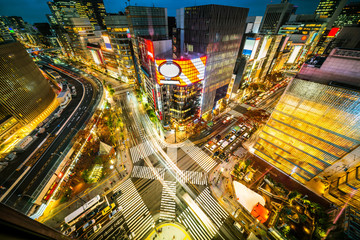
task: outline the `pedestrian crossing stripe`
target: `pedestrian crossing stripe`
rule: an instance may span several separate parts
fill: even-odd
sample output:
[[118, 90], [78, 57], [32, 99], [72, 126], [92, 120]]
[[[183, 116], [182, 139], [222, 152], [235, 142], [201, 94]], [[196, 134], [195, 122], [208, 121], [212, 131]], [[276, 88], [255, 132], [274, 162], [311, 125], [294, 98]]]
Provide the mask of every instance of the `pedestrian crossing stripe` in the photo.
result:
[[126, 222], [129, 228], [129, 234], [133, 233], [136, 239], [141, 239], [146, 233], [150, 231], [155, 223], [153, 218], [150, 213], [147, 207], [143, 201], [135, 186], [132, 181], [128, 179], [117, 187], [114, 192], [121, 190], [122, 194], [116, 199], [118, 203], [122, 208], [122, 212]]
[[168, 181], [164, 181], [162, 195], [160, 209], [160, 221], [171, 221], [175, 219], [175, 208], [176, 204], [172, 196], [176, 195], [176, 182]]
[[210, 157], [203, 151], [198, 147], [193, 144], [190, 140], [186, 140], [184, 145], [181, 148], [184, 152], [192, 158], [200, 167], [204, 169], [207, 173], [217, 165], [217, 162]]
[[[185, 183], [187, 183], [199, 185], [207, 185], [207, 174], [203, 172], [189, 171], [182, 171], [182, 176], [183, 174]], [[180, 181], [179, 176], [177, 174], [177, 181], [181, 182]]]
[[189, 231], [193, 238], [197, 240], [197, 239], [201, 240], [206, 239], [212, 239], [217, 234], [219, 234], [219, 230], [222, 225], [229, 215], [225, 210], [213, 197], [208, 187], [194, 200], [201, 207], [204, 212], [211, 220], [213, 224], [206, 223], [208, 224], [205, 226], [195, 213], [193, 213], [189, 206], [183, 211], [177, 219], [178, 221], [188, 228]]
[[[161, 180], [159, 179], [158, 178], [159, 175], [162, 181], [164, 179], [165, 175], [165, 169], [163, 168], [158, 168], [143, 166], [133, 166], [133, 171], [132, 169], [131, 177], [139, 178], [152, 179]], [[155, 170], [158, 174], [155, 175], [154, 172]]]
[[142, 159], [151, 155], [155, 152], [153, 150], [150, 146], [148, 141], [142, 143], [130, 148], [130, 152], [133, 163], [137, 163], [142, 157]]
[[203, 192], [195, 199], [195, 203], [196, 201], [200, 207], [201, 206], [214, 223], [216, 224], [219, 229], [225, 220], [229, 215], [224, 209], [213, 197], [210, 192], [209, 188], [205, 188]]
[[177, 219], [177, 221], [178, 221], [184, 225], [190, 233], [193, 239], [198, 240], [211, 240], [215, 236], [214, 232], [210, 231], [208, 231], [197, 216], [191, 212], [190, 207], [187, 207], [180, 215]]

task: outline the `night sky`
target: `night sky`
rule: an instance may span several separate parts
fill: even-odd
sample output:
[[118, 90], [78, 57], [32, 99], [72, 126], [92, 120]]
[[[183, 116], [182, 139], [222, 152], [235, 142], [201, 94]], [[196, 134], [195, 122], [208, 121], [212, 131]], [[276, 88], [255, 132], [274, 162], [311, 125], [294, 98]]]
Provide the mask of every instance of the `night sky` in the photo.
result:
[[[139, 0], [130, 0], [131, 5], [144, 6], [164, 7], [168, 9], [168, 16], [176, 16], [176, 9], [183, 7], [196, 6], [194, 5], [217, 4], [250, 8], [249, 16], [254, 16], [256, 15], [263, 16], [267, 4], [276, 3], [280, 3], [280, 0], [212, 0]], [[12, 1], [6, 0], [0, 0], [0, 15], [7, 16], [21, 16], [26, 21], [30, 23], [43, 22], [47, 22], [45, 14], [51, 13], [47, 5], [47, 0], [16, 0]], [[319, 0], [293, 0], [292, 3], [299, 7], [296, 13], [301, 14], [312, 14], [318, 4]], [[110, 13], [116, 13], [120, 11], [124, 11], [126, 0], [104, 0], [106, 11]]]

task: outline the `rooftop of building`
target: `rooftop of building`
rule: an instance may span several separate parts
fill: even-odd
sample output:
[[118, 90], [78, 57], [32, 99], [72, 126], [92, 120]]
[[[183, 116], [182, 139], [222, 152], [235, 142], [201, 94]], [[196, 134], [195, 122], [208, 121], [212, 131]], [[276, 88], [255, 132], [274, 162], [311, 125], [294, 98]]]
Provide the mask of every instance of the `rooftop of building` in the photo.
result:
[[309, 60], [303, 65], [301, 69], [297, 75], [298, 78], [312, 81], [328, 85], [334, 85], [345, 88], [350, 88], [359, 91], [360, 83], [360, 68], [358, 67], [360, 64], [360, 49], [335, 48], [331, 52], [328, 57], [315, 57]]

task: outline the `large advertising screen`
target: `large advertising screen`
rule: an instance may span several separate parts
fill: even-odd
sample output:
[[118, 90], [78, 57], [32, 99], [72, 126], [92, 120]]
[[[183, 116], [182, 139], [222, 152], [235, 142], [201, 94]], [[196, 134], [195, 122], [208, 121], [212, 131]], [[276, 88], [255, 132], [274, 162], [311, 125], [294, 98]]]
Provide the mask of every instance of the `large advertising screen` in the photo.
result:
[[143, 39], [139, 38], [139, 55], [141, 63], [141, 67], [149, 74], [150, 74], [151, 62], [155, 61], [154, 60], [154, 50], [153, 43], [151, 40]]
[[156, 72], [156, 76], [158, 84], [172, 84], [180, 86], [187, 86], [200, 81], [204, 80], [206, 62], [207, 58], [205, 55], [201, 57], [192, 59], [167, 60], [167, 59], [155, 59]]

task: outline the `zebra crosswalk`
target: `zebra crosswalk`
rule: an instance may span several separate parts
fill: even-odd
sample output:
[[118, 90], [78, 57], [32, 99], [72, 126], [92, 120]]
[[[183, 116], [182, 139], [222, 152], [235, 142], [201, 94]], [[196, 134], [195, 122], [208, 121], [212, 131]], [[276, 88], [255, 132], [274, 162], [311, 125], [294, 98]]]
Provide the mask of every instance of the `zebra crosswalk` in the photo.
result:
[[147, 141], [130, 148], [130, 152], [133, 163], [137, 163], [140, 159], [147, 157], [153, 154], [154, 153], [153, 150], [149, 144], [149, 142]]
[[122, 212], [126, 222], [129, 228], [130, 233], [134, 236], [134, 239], [141, 239], [146, 233], [150, 231], [155, 223], [153, 218], [150, 213], [147, 207], [143, 201], [135, 186], [132, 181], [129, 179], [117, 187], [115, 191], [121, 190], [122, 194], [117, 198], [118, 205], [122, 206]]
[[208, 187], [194, 200], [202, 209], [202, 211], [212, 220], [206, 220], [206, 217], [200, 219], [198, 215], [193, 212], [189, 206], [180, 215], [177, 219], [182, 224], [187, 228], [194, 239], [198, 240], [213, 239], [215, 235], [219, 233], [220, 228], [229, 215], [212, 196]]
[[190, 140], [186, 140], [184, 145], [181, 148], [184, 152], [190, 156], [194, 161], [198, 163], [200, 167], [204, 169], [207, 173], [214, 167], [217, 165], [217, 162], [210, 157], [205, 153], [198, 147], [193, 144]]
[[216, 225], [219, 229], [220, 228], [222, 224], [229, 215], [224, 209], [212, 196], [208, 187], [207, 186], [195, 200], [204, 210]]
[[[184, 182], [187, 183], [199, 185], [207, 185], [207, 174], [203, 172], [187, 171], [182, 171], [183, 175], [182, 181], [186, 181]], [[180, 179], [178, 179], [179, 176], [177, 176], [177, 182], [178, 180], [180, 183]]]
[[174, 196], [176, 195], [176, 182], [168, 181], [164, 181], [162, 195], [160, 209], [160, 221], [170, 221], [174, 220], [175, 216], [175, 206], [176, 204], [173, 197]]
[[190, 207], [188, 207], [177, 217], [177, 221], [183, 224], [190, 233], [193, 239], [198, 240], [211, 240], [217, 234], [213, 231], [209, 231], [203, 224], [200, 218], [194, 213], [192, 211]]
[[[165, 175], [165, 169], [163, 168], [158, 168], [143, 166], [138, 166], [134, 165], [133, 168], [131, 175], [131, 177], [139, 178], [152, 179], [157, 179], [157, 180], [164, 179]], [[154, 171], [158, 172], [157, 173], [155, 176]], [[158, 176], [160, 176], [160, 179], [159, 178]]]

